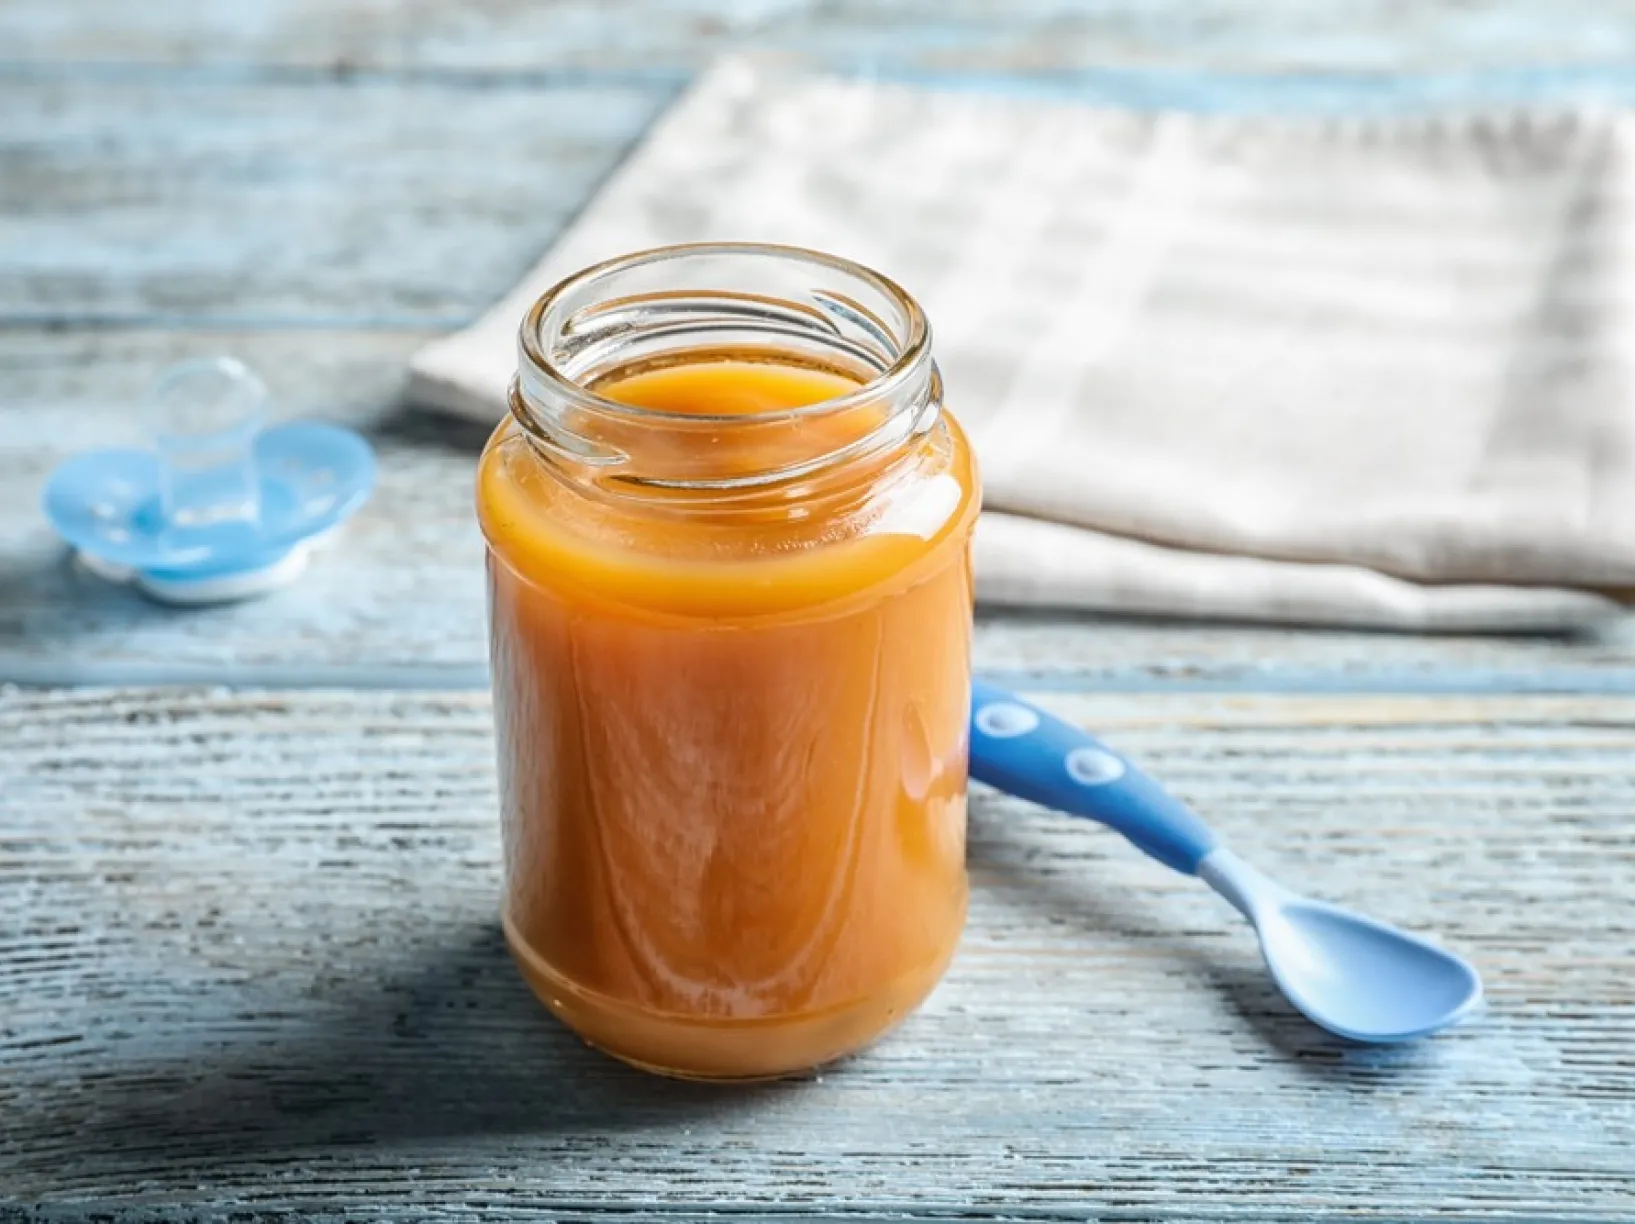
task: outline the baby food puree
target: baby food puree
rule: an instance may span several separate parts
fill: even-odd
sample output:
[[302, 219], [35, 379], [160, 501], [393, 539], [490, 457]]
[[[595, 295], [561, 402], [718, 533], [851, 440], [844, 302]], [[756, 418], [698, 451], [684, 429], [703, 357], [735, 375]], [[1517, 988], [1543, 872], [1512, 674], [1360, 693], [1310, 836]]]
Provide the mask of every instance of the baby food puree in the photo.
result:
[[[481, 460], [477, 505], [489, 549], [492, 650], [506, 860], [505, 934], [529, 984], [553, 1012], [595, 1046], [648, 1069], [706, 1078], [766, 1077], [810, 1067], [860, 1048], [901, 1019], [933, 988], [953, 953], [965, 915], [965, 763], [972, 592], [968, 545], [979, 489], [964, 434], [935, 404], [904, 432], [898, 390], [869, 403], [869, 370], [779, 349], [776, 341], [724, 349], [695, 346], [604, 372], [584, 386], [583, 412], [558, 414], [554, 433], [507, 420]], [[587, 459], [580, 441], [691, 477], [644, 483]]]

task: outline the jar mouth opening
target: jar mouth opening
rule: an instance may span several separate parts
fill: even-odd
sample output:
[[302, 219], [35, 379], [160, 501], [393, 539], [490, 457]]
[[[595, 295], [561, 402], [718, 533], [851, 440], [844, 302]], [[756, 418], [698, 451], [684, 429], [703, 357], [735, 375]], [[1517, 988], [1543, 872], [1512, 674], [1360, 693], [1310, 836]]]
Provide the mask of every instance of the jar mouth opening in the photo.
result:
[[[524, 316], [518, 336], [524, 367], [548, 385], [550, 392], [595, 413], [636, 423], [739, 427], [775, 424], [845, 412], [900, 395], [908, 385], [923, 377], [930, 360], [930, 325], [919, 303], [891, 278], [846, 258], [794, 245], [748, 242], [698, 242], [644, 249], [596, 263], [560, 281], [539, 298]], [[849, 322], [873, 334], [894, 350], [891, 360], [851, 391], [803, 405], [745, 413], [698, 413], [635, 405], [604, 396], [568, 371], [551, 354], [544, 339], [547, 322], [594, 285], [643, 268], [687, 260], [706, 260], [711, 258], [778, 261], [810, 267], [860, 283], [891, 304], [901, 317], [895, 328], [859, 302], [832, 294], [822, 296], [830, 310], [849, 316]], [[732, 299], [763, 310], [781, 308], [806, 314], [805, 323], [826, 322], [817, 311], [766, 295], [715, 291], [720, 300]], [[589, 309], [603, 314], [666, 295], [662, 291], [643, 296], [610, 297], [568, 312], [563, 329], [566, 333]]]

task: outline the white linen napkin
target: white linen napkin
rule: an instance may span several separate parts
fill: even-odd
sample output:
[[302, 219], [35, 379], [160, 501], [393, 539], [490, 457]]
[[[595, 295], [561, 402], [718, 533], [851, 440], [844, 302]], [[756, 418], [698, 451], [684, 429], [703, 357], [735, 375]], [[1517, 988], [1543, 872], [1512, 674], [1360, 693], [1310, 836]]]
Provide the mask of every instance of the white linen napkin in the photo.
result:
[[1635, 196], [1627, 115], [1583, 114], [1336, 120], [1110, 112], [1064, 103], [832, 79], [772, 58], [721, 61], [682, 97], [518, 287], [471, 328], [427, 346], [412, 359], [412, 397], [450, 412], [497, 420], [515, 363], [515, 330], [527, 306], [557, 279], [590, 262], [646, 246], [710, 239], [779, 241], [827, 249], [877, 267], [908, 287], [928, 310], [951, 409], [971, 431], [983, 470], [987, 508], [977, 534], [978, 597], [998, 603], [1420, 629], [1534, 630], [1580, 625], [1622, 610], [1602, 589], [1635, 586], [1635, 346], [1625, 340], [1635, 308]]

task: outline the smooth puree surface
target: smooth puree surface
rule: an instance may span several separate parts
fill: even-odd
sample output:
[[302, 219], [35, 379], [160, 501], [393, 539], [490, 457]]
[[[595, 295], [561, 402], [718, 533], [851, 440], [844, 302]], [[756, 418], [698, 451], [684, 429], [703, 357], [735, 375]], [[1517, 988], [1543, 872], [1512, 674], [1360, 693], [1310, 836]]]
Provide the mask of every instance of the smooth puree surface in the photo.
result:
[[[829, 498], [815, 485], [792, 514], [788, 501], [725, 517], [674, 511], [576, 487], [516, 428], [501, 427], [484, 455], [479, 481], [479, 515], [489, 542], [493, 654], [507, 870], [506, 931], [520, 965], [541, 999], [591, 1043], [648, 1068], [701, 1077], [765, 1077], [809, 1067], [860, 1048], [909, 1012], [941, 977], [964, 923], [966, 743], [972, 593], [968, 543], [978, 495], [964, 435], [946, 417], [864, 486]], [[817, 404], [857, 388], [844, 374], [787, 363], [713, 358], [598, 383], [599, 396], [663, 413], [720, 418]], [[735, 433], [727, 427], [692, 439], [732, 470]], [[797, 429], [828, 446], [821, 415]]]
[[746, 415], [814, 405], [858, 391], [860, 382], [839, 372], [816, 367], [722, 356], [713, 360], [660, 367], [602, 381], [595, 387], [598, 394], [621, 403], [666, 412], [693, 415]]

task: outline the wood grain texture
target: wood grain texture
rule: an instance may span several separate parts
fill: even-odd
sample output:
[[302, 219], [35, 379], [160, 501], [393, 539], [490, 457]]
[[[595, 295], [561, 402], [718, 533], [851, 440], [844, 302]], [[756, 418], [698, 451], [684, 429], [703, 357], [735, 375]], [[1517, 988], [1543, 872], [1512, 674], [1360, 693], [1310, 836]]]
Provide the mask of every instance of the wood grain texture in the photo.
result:
[[[482, 309], [528, 266], [691, 67], [736, 38], [806, 46], [897, 70], [1010, 70], [1145, 64], [1164, 46], [1179, 60], [1237, 46], [1237, 70], [1257, 70], [1251, 52], [1332, 70], [1464, 44], [1505, 63], [1602, 64], [1634, 27], [1605, 5], [1552, 14], [1548, 39], [1526, 5], [1362, 6], [1344, 24], [1322, 25], [1282, 7], [1280, 23], [1241, 6], [1079, 6], [1033, 1], [1000, 14], [981, 5], [725, 3], [600, 10], [579, 4], [391, 5], [278, 4], [80, 7], [19, 0], [0, 9], [0, 43], [22, 58], [0, 75], [0, 103], [15, 121], [0, 129], [0, 349], [8, 377], [0, 440], [0, 677], [36, 682], [478, 683], [483, 655], [476, 543], [468, 505], [473, 433], [430, 423], [397, 404], [402, 365], [414, 345]], [[352, 535], [296, 588], [264, 603], [177, 616], [75, 575], [33, 509], [45, 472], [73, 448], [130, 439], [130, 405], [170, 357], [226, 348], [266, 370], [290, 411], [348, 419], [371, 429], [385, 459], [383, 489]], [[1301, 641], [1281, 632], [1099, 625], [1092, 636], [1047, 619], [984, 627], [984, 665], [999, 669], [1042, 667], [1098, 685], [1225, 684], [1586, 688], [1631, 685], [1628, 642], [1404, 644], [1347, 634]], [[73, 64], [123, 55], [148, 69], [80, 71]], [[281, 68], [345, 63], [380, 69], [324, 75]], [[267, 72], [191, 72], [227, 57]], [[1015, 42], [1061, 54], [1047, 63]]]
[[205, 81], [0, 80], [0, 108], [9, 118], [0, 135], [0, 323], [212, 322], [245, 326], [334, 325], [452, 327], [484, 308], [514, 283], [671, 94], [667, 88], [584, 85], [471, 89], [448, 83], [219, 85]]
[[613, 71], [651, 76], [690, 72], [717, 53], [747, 45], [805, 51], [839, 63], [902, 70], [1050, 72], [1108, 65], [1200, 72], [1454, 73], [1526, 65], [1627, 67], [1635, 49], [1635, 7], [1626, 0], [1559, 0], [1547, 7], [1520, 0], [1470, 0], [1457, 4], [1421, 4], [1398, 0], [1361, 0], [1336, 11], [1288, 0], [906, 0], [484, 0], [455, 7], [429, 0], [389, 4], [336, 4], [318, 0], [243, 0], [231, 5], [191, 0], [140, 7], [115, 0], [80, 0], [70, 8], [47, 0], [12, 0], [0, 14], [0, 43], [12, 63], [304, 68], [328, 71], [409, 70], [490, 74], [546, 70]]
[[1040, 698], [1064, 715], [1096, 726], [1206, 810], [1244, 854], [1313, 891], [1436, 933], [1474, 957], [1490, 985], [1490, 1010], [1470, 1026], [1413, 1047], [1377, 1051], [1333, 1042], [1290, 1014], [1261, 976], [1250, 935], [1204, 890], [1142, 859], [1111, 834], [981, 793], [972, 813], [972, 924], [952, 974], [925, 1010], [872, 1052], [814, 1077], [750, 1089], [710, 1089], [649, 1080], [586, 1051], [543, 1015], [509, 966], [495, 928], [497, 838], [488, 704], [481, 694], [9, 692], [0, 707], [0, 1186], [20, 1217], [257, 1219], [288, 1211], [314, 1218], [590, 1217], [643, 1209], [686, 1216], [725, 1204], [857, 1218], [1004, 1215], [1132, 1220], [1369, 1218], [1627, 1220], [1635, 1209], [1635, 997], [1629, 986], [1635, 936], [1626, 894], [1635, 858], [1635, 699], [1598, 697], [1228, 697], [1161, 695]]
[[[584, 3], [347, 5], [286, 3], [144, 5], [19, 0], [0, 8], [0, 45], [23, 57], [0, 75], [0, 107], [10, 120], [0, 132], [0, 324], [109, 322], [454, 327], [506, 290], [694, 68], [728, 45], [782, 46], [849, 70], [1020, 90], [1055, 83], [1094, 101], [1147, 107], [1367, 109], [1382, 99], [1412, 105], [1518, 101], [1557, 94], [1635, 101], [1635, 8], [1582, 0], [1547, 10], [1515, 0], [1456, 8], [1374, 2], [1339, 23], [1281, 5], [1281, 23], [1247, 3], [1205, 6], [1114, 4], [1084, 8], [1035, 0], [1021, 7], [783, 3], [596, 6]], [[1376, 73], [1436, 67], [1440, 77], [1382, 80]], [[74, 65], [124, 55], [136, 60], [84, 71]], [[225, 58], [245, 71], [192, 71]]]
[[[472, 506], [472, 473], [484, 430], [422, 413], [399, 402], [406, 358], [428, 331], [75, 330], [64, 332], [0, 332], [0, 380], [8, 390], [0, 411], [0, 680], [40, 683], [206, 683], [479, 686], [485, 682], [486, 636], [480, 542]], [[169, 362], [224, 350], [239, 354], [266, 375], [282, 413], [341, 421], [367, 432], [382, 455], [381, 488], [356, 522], [295, 586], [267, 599], [231, 607], [174, 612], [76, 573], [37, 509], [40, 490], [53, 465], [85, 446], [139, 444], [134, 398]], [[989, 611], [979, 621], [976, 659], [986, 671], [1066, 688], [1577, 692], [1635, 692], [1635, 627], [1615, 627], [1597, 638], [1418, 637], [1239, 626], [1195, 626], [1058, 615], [1018, 616]]]
[[[1418, 638], [988, 614], [978, 626], [978, 664], [1103, 730], [1206, 809], [1243, 852], [1315, 891], [1439, 933], [1473, 955], [1489, 979], [1491, 1011], [1473, 1026], [1404, 1051], [1367, 1051], [1328, 1041], [1281, 1006], [1226, 907], [1099, 832], [981, 794], [973, 805], [973, 926], [950, 980], [903, 1032], [847, 1066], [802, 1081], [724, 1092], [647, 1080], [587, 1052], [541, 1013], [510, 968], [494, 925], [497, 844], [482, 616], [469, 472], [481, 432], [433, 421], [398, 403], [406, 354], [507, 289], [676, 88], [715, 53], [748, 45], [798, 51], [842, 70], [987, 88], [1065, 90], [1096, 102], [1205, 109], [1373, 109], [1635, 96], [1635, 5], [1626, 0], [1479, 0], [1448, 6], [1372, 0], [1321, 11], [1297, 0], [473, 0], [466, 2], [7, 0], [0, 16], [0, 682], [424, 686], [436, 692], [25, 691], [0, 687], [0, 1220], [725, 1218], [792, 1213], [840, 1219], [1434, 1219], [1626, 1221], [1635, 1217], [1635, 935], [1627, 900], [1635, 859], [1635, 629], [1591, 640]], [[131, 440], [133, 398], [168, 361], [224, 348], [261, 367], [288, 413], [339, 419], [367, 430], [384, 457], [382, 490], [351, 532], [290, 592], [242, 607], [176, 615], [74, 576], [34, 510], [44, 473], [72, 449]]]

